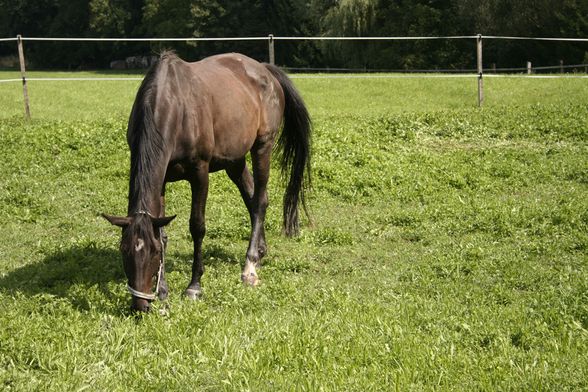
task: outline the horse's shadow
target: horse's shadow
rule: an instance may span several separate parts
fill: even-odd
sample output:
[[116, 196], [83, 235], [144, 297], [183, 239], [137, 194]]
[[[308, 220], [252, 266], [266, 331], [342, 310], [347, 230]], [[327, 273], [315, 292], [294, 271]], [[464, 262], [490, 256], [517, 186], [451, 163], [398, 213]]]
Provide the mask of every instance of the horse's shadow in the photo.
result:
[[124, 273], [122, 268], [120, 254], [116, 249], [104, 248], [96, 246], [78, 246], [74, 246], [54, 252], [38, 262], [32, 263], [16, 269], [0, 278], [0, 291], [14, 295], [23, 295], [28, 296], [47, 295], [65, 299], [80, 311], [90, 310], [93, 301], [89, 298], [97, 292], [111, 299], [117, 296], [109, 287], [111, 282], [124, 281]]
[[[23, 266], [8, 273], [0, 278], [0, 291], [13, 296], [24, 295], [30, 297], [42, 295], [47, 295], [63, 299], [68, 302], [76, 309], [81, 312], [85, 312], [91, 309], [115, 315], [123, 315], [128, 314], [129, 296], [123, 288], [126, 280], [119, 251], [115, 248], [105, 248], [94, 245], [88, 246], [79, 246], [75, 245], [68, 248], [59, 250], [47, 256], [41, 261]], [[203, 255], [206, 264], [211, 265], [221, 262], [238, 263], [236, 255], [217, 245], [209, 245]], [[166, 262], [166, 272], [177, 271], [186, 274], [186, 282], [188, 282], [192, 255], [173, 253], [168, 255]]]

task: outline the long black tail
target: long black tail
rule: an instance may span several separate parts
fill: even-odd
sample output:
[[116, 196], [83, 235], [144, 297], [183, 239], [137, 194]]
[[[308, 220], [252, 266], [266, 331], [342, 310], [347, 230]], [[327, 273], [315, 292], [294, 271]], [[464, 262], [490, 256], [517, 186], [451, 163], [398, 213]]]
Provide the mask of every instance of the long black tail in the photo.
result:
[[283, 210], [283, 230], [288, 237], [299, 234], [299, 225], [298, 206], [300, 202], [306, 214], [310, 220], [305, 198], [305, 191], [310, 188], [311, 182], [310, 166], [311, 146], [311, 136], [312, 126], [309, 114], [302, 98], [286, 74], [276, 66], [265, 64], [267, 68], [278, 81], [283, 89], [285, 97], [284, 122], [282, 131], [277, 142], [277, 147], [281, 154], [281, 168], [284, 175], [290, 174], [284, 197]]

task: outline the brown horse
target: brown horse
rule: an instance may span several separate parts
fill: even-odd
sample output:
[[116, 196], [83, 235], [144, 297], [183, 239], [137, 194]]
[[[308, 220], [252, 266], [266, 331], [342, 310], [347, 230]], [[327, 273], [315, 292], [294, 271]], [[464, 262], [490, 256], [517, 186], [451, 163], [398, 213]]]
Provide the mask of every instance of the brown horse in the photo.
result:
[[[164, 52], [148, 72], [138, 91], [129, 120], [127, 138], [131, 153], [128, 211], [127, 217], [103, 215], [109, 222], [122, 228], [121, 252], [134, 310], [148, 311], [151, 300], [167, 298], [168, 289], [165, 279], [164, 254], [168, 239], [162, 228], [176, 217], [166, 217], [164, 211], [165, 186], [167, 182], [186, 180], [190, 183], [192, 195], [190, 229], [194, 244], [194, 255], [191, 280], [184, 294], [193, 300], [201, 295], [201, 277], [204, 271], [201, 248], [205, 230], [205, 210], [210, 172], [224, 170], [238, 188], [250, 215], [252, 229], [241, 279], [246, 284], [254, 286], [259, 282], [256, 270], [267, 250], [264, 229], [264, 220], [268, 202], [267, 187], [270, 169], [270, 158], [276, 137], [280, 153], [282, 171], [289, 177], [284, 197], [283, 224], [285, 235], [290, 236], [298, 234], [298, 205], [302, 204], [306, 213], [304, 193], [310, 182], [310, 148], [311, 124], [308, 112], [301, 97], [287, 76], [275, 66], [260, 63], [241, 54], [216, 55], [194, 63], [185, 62], [170, 52]], [[246, 155], [251, 152], [253, 176], [246, 166]]]

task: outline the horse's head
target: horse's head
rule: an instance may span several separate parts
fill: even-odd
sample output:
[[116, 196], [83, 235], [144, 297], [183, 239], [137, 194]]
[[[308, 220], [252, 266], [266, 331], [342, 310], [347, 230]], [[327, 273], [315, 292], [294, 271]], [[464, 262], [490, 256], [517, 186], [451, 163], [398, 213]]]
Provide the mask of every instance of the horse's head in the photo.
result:
[[122, 254], [124, 270], [128, 280], [128, 288], [132, 295], [132, 310], [148, 311], [150, 307], [150, 302], [156, 298], [158, 286], [153, 293], [154, 276], [158, 284], [160, 270], [163, 266], [163, 246], [161, 228], [171, 222], [176, 216], [157, 218], [153, 217], [149, 213], [140, 211], [129, 217], [119, 217], [102, 214], [112, 224], [122, 228], [122, 236], [120, 248]]

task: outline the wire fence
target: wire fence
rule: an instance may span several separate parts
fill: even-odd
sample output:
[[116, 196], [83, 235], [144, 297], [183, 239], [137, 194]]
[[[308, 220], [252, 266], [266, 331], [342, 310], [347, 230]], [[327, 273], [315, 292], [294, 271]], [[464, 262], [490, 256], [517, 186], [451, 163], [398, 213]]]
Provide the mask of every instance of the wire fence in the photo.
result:
[[[466, 69], [442, 69], [438, 68], [422, 69], [384, 69], [362, 68], [340, 68], [332, 67], [324, 68], [314, 67], [284, 67], [287, 71], [299, 73], [364, 73], [368, 74], [387, 73], [412, 74], [474, 74], [478, 71], [474, 68]], [[583, 64], [541, 66], [531, 67], [532, 73], [544, 71], [554, 71], [563, 74], [568, 71], [572, 73], [588, 73], [588, 64], [582, 63]], [[511, 73], [528, 73], [529, 67], [500, 67], [488, 67], [483, 69], [484, 74]]]
[[[382, 41], [386, 42], [401, 41], [460, 40], [476, 40], [477, 67], [469, 69], [398, 69], [308, 68], [285, 67], [286, 70], [295, 73], [302, 72], [306, 75], [292, 74], [291, 78], [470, 78], [478, 80], [478, 105], [482, 106], [484, 98], [483, 85], [483, 77], [572, 78], [584, 79], [588, 78], [588, 64], [565, 65], [560, 61], [560, 65], [532, 67], [530, 61], [526, 67], [510, 68], [498, 68], [494, 65], [490, 68], [482, 66], [483, 40], [513, 40], [571, 42], [588, 42], [588, 38], [538, 37], [530, 37], [475, 35], [449, 36], [392, 36], [370, 37], [340, 37], [318, 36], [313, 37], [297, 36], [275, 36], [271, 34], [267, 36], [247, 37], [187, 37], [165, 38], [134, 38], [116, 37], [104, 38], [74, 37], [18, 37], [0, 38], [0, 42], [16, 42], [20, 66], [21, 78], [0, 79], [0, 84], [22, 82], [26, 117], [30, 118], [27, 81], [46, 82], [99, 81], [140, 81], [143, 77], [27, 77], [25, 63], [26, 65], [23, 43], [27, 41], [52, 42], [182, 42], [263, 41], [267, 41], [269, 62], [275, 64], [275, 42], [280, 41]], [[551, 71], [557, 73], [538, 76], [536, 72]]]

